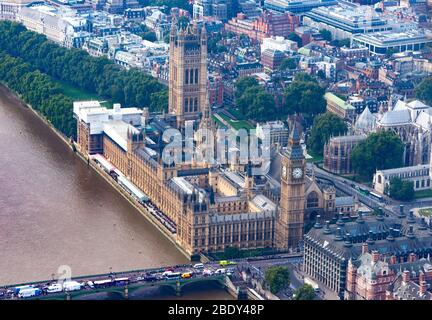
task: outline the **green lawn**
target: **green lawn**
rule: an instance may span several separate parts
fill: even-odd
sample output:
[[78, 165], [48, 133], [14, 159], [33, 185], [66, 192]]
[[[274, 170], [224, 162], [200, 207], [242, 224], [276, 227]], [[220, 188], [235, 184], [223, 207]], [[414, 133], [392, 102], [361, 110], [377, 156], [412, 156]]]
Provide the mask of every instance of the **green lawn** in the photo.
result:
[[217, 114], [228, 123], [236, 130], [242, 129], [242, 128], [247, 130], [254, 129], [254, 127], [244, 120], [234, 120], [224, 114], [220, 113]]
[[416, 191], [414, 197], [416, 199], [423, 198], [427, 198], [432, 197], [432, 189], [428, 189], [424, 190]]
[[56, 83], [60, 85], [64, 94], [72, 99], [76, 101], [83, 100], [96, 100], [100, 101], [102, 105], [108, 107], [108, 108], [112, 108], [113, 102], [102, 98], [96, 94], [76, 87], [69, 84], [63, 81], [53, 79]]

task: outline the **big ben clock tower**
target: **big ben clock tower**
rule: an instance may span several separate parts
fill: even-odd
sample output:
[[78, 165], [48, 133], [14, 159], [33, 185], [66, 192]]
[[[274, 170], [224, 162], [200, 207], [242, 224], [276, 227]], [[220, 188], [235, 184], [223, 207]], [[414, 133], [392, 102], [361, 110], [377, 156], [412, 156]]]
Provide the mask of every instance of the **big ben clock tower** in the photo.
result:
[[298, 124], [294, 121], [292, 130], [290, 134], [288, 147], [286, 152], [282, 153], [282, 157], [281, 164], [282, 168], [281, 175], [281, 186], [280, 209], [276, 225], [276, 246], [280, 249], [296, 248], [303, 236], [304, 209], [305, 203], [305, 161], [302, 148], [300, 144], [300, 129]]

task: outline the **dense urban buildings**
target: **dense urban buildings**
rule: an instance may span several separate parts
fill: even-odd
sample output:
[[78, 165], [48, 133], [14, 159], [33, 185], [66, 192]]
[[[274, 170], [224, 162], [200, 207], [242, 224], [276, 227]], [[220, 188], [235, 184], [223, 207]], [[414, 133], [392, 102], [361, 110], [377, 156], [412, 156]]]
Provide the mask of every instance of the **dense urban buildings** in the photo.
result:
[[[360, 211], [356, 220], [341, 214], [335, 223], [326, 222], [324, 226], [319, 220], [304, 238], [304, 270], [306, 274], [312, 277], [336, 293], [343, 299], [345, 294], [345, 286], [350, 291], [354, 290], [349, 284], [354, 282], [352, 263], [361, 258], [362, 253], [366, 252], [366, 246], [372, 253], [374, 261], [378, 261], [377, 257], [382, 256], [402, 264], [410, 261], [412, 253], [417, 259], [428, 258], [432, 251], [431, 230], [424, 221], [420, 222], [414, 218], [412, 211], [407, 216], [402, 211], [398, 218], [386, 217], [381, 214], [375, 217], [364, 217]], [[384, 286], [379, 289], [385, 292]]]
[[288, 37], [291, 32], [299, 25], [299, 17], [289, 13], [276, 13], [265, 11], [259, 18], [248, 18], [244, 13], [239, 13], [237, 17], [233, 18], [226, 23], [225, 30], [233, 32], [239, 35], [243, 34], [256, 41], [262, 42], [264, 38], [279, 36]]
[[[73, 148], [94, 168], [102, 167], [110, 177], [106, 177], [146, 215], [154, 220], [162, 233], [189, 258], [223, 257], [257, 255], [273, 252], [303, 256], [303, 263], [294, 275], [317, 282], [323, 299], [336, 295], [339, 299], [370, 300], [431, 299], [431, 224], [427, 206], [432, 195], [431, 177], [432, 149], [432, 43], [431, 3], [423, 1], [357, 1], [347, 2], [331, 0], [194, 0], [176, 3], [180, 9], [165, 1], [154, 1], [151, 5], [133, 0], [51, 1], [0, 0], [0, 19], [18, 22], [28, 29], [47, 37], [14, 37], [6, 33], [18, 31], [9, 25], [1, 30], [20, 43], [14, 49], [2, 41], [0, 77], [15, 90], [34, 82], [39, 94], [39, 84], [51, 83], [46, 89], [64, 100], [46, 105], [43, 97], [18, 92], [26, 100], [40, 98], [42, 112], [49, 113], [60, 103], [73, 105], [73, 123], [56, 114], [46, 118], [65, 127]], [[87, 84], [83, 76], [68, 75], [82, 62], [86, 73], [102, 72], [111, 76]], [[411, 202], [391, 192], [392, 181], [407, 187]], [[399, 147], [397, 157], [388, 157], [388, 140]], [[68, 53], [47, 63], [43, 60], [46, 49], [51, 60], [59, 50]], [[16, 86], [10, 80], [9, 68], [22, 81]], [[401, 202], [409, 206], [408, 215], [398, 209]], [[51, 44], [35, 51], [39, 41]]]

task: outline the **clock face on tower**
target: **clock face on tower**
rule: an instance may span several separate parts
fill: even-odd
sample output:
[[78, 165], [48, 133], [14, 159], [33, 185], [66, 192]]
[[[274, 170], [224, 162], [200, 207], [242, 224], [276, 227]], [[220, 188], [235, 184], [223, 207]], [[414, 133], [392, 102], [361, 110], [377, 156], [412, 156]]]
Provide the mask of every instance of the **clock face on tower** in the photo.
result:
[[293, 178], [298, 179], [299, 179], [303, 176], [303, 172], [301, 168], [295, 168], [292, 173]]

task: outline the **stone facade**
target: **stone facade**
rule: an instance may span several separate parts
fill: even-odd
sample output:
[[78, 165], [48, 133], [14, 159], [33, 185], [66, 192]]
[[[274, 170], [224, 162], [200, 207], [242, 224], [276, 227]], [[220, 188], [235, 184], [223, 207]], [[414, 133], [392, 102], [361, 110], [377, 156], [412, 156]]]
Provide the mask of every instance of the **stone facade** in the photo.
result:
[[170, 33], [170, 62], [169, 91], [169, 113], [177, 115], [177, 128], [183, 126], [186, 120], [198, 120], [202, 109], [206, 101], [207, 75], [207, 34], [204, 26], [200, 32], [196, 24], [185, 26], [178, 26], [173, 22]]
[[333, 173], [340, 174], [348, 174], [353, 173], [351, 162], [351, 153], [355, 146], [360, 142], [366, 139], [366, 135], [345, 135], [347, 136], [332, 137], [324, 146], [324, 168], [329, 171]]

